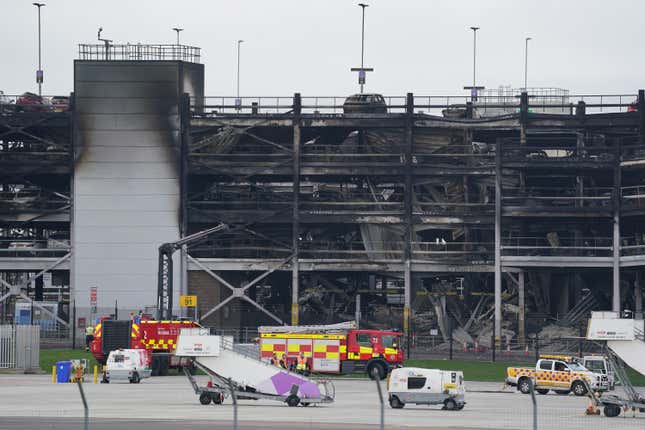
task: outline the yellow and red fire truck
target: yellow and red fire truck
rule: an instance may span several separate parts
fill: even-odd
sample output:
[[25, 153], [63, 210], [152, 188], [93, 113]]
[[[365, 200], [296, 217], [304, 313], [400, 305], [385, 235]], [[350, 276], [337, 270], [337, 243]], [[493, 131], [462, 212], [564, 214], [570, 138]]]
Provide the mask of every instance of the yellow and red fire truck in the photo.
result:
[[94, 338], [90, 343], [90, 350], [98, 362], [104, 364], [110, 352], [119, 348], [128, 349], [144, 349], [151, 352], [151, 362], [152, 376], [162, 376], [167, 374], [169, 368], [178, 368], [191, 365], [189, 359], [176, 357], [172, 353], [176, 348], [177, 341], [181, 328], [189, 328], [197, 326], [193, 321], [184, 321], [170, 320], [159, 321], [136, 318], [132, 320], [116, 320], [108, 318], [102, 318], [94, 328]]
[[353, 322], [331, 325], [307, 326], [283, 326], [261, 327], [258, 330], [260, 334], [259, 338], [261, 359], [270, 360], [275, 354], [279, 360], [285, 355], [288, 363], [293, 366], [302, 352], [306, 361], [308, 370], [316, 373], [345, 374], [365, 372], [372, 378], [377, 375], [384, 380], [392, 368], [402, 367], [405, 353], [401, 347], [401, 332], [379, 330], [357, 329]]

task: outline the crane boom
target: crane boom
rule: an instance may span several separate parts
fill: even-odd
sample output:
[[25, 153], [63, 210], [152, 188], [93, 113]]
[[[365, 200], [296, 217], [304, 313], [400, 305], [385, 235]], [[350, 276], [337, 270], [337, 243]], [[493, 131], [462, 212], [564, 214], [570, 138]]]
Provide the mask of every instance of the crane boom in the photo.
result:
[[159, 320], [168, 320], [172, 319], [173, 296], [173, 267], [172, 254], [183, 246], [200, 241], [215, 233], [228, 230], [229, 225], [221, 223], [216, 226], [190, 235], [182, 238], [176, 241], [164, 243], [159, 246], [158, 263], [158, 276], [157, 309]]

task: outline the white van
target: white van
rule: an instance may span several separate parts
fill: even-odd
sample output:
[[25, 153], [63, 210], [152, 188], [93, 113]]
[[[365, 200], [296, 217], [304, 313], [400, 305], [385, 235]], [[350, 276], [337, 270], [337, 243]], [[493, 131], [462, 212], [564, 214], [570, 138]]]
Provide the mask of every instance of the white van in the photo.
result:
[[465, 389], [462, 371], [448, 371], [431, 369], [406, 367], [393, 369], [388, 380], [388, 386], [389, 402], [391, 407], [397, 409], [403, 408], [407, 403], [431, 405], [443, 404], [445, 410], [462, 410], [465, 404]]
[[143, 379], [151, 376], [150, 355], [148, 351], [143, 349], [118, 349], [110, 352], [106, 364], [106, 370], [103, 378], [103, 382], [108, 383], [112, 381], [128, 381], [131, 383], [138, 383]]

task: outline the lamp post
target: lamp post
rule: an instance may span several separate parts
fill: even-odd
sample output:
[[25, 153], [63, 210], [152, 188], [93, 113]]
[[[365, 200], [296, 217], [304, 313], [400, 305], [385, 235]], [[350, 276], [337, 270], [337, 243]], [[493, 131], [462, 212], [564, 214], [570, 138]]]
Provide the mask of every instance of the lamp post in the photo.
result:
[[524, 90], [526, 93], [527, 89], [527, 80], [528, 60], [528, 42], [533, 39], [530, 37], [526, 37], [525, 40], [525, 60], [524, 81]]
[[479, 28], [480, 27], [474, 27], [474, 26], [469, 28], [474, 31], [473, 32], [473, 81], [472, 86], [475, 87], [476, 85], [476, 33]]
[[178, 28], [176, 27], [171, 29], [176, 32], [176, 44], [179, 45], [180, 43], [180, 32], [184, 30], [183, 28]]
[[[362, 3], [357, 4], [361, 7], [362, 11], [362, 19], [361, 42], [361, 69], [365, 68], [364, 67], [364, 39], [365, 17], [365, 8], [370, 6], [368, 4]], [[364, 83], [364, 77], [360, 85], [360, 93], [363, 93]]]
[[35, 3], [31, 3], [38, 8], [38, 68], [36, 76], [36, 80], [38, 85], [38, 95], [41, 96], [42, 92], [43, 74], [41, 60], [41, 7], [46, 5], [43, 3], [39, 3], [33, 2]]
[[473, 31], [473, 79], [472, 86], [465, 86], [464, 89], [471, 89], [471, 101], [473, 102], [477, 101], [477, 91], [485, 88], [482, 86], [476, 86], [476, 32], [481, 28], [473, 26], [469, 28]]
[[235, 103], [236, 105], [236, 109], [239, 110], [241, 109], [240, 88], [240, 58], [241, 44], [245, 41], [243, 40], [238, 40], [237, 43], [237, 90], [236, 94], [237, 94]]
[[365, 3], [360, 3], [358, 4], [362, 9], [362, 19], [361, 42], [361, 66], [357, 68], [351, 68], [350, 71], [355, 71], [359, 73], [358, 78], [359, 76], [360, 93], [363, 93], [366, 76], [366, 72], [375, 70], [372, 68], [364, 68], [364, 40], [365, 18], [365, 8], [370, 6]]

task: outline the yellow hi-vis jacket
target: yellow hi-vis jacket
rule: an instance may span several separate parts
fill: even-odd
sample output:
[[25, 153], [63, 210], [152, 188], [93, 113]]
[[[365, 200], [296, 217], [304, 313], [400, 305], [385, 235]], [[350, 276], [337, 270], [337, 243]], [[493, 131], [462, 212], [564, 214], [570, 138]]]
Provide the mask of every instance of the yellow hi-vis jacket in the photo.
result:
[[299, 357], [297, 361], [297, 364], [296, 369], [299, 370], [306, 370], [306, 359], [303, 357]]
[[88, 336], [93, 336], [94, 334], [94, 327], [92, 326], [87, 326], [85, 330], [85, 334]]

